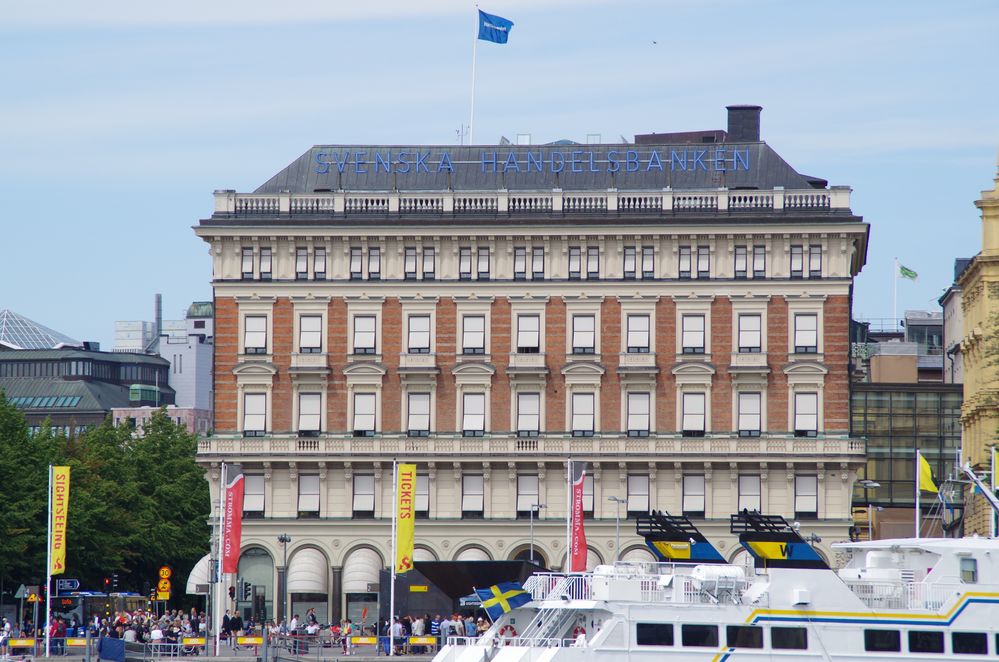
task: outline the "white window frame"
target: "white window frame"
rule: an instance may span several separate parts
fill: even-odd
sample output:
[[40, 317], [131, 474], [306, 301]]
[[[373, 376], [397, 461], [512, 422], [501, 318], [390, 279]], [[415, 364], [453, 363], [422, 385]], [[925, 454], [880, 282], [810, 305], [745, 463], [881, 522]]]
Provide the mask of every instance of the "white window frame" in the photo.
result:
[[482, 436], [486, 428], [486, 393], [481, 391], [468, 391], [461, 394], [462, 412], [462, 425], [461, 429], [464, 436]]
[[258, 252], [259, 258], [259, 268], [258, 277], [262, 279], [270, 279], [273, 275], [273, 250], [269, 247], [261, 247]]
[[266, 504], [266, 484], [264, 474], [244, 474], [244, 486], [243, 509], [244, 514], [249, 513], [259, 513], [260, 517], [264, 515]]
[[737, 433], [742, 437], [758, 436], [762, 433], [763, 417], [763, 394], [759, 391], [740, 391], [735, 394], [737, 402]]
[[363, 249], [355, 246], [349, 249], [349, 270], [348, 274], [350, 279], [357, 280], [364, 278], [364, 270]]
[[711, 251], [709, 246], [697, 246], [697, 267], [696, 278], [710, 278], [711, 256]]
[[295, 278], [298, 280], [303, 280], [308, 279], [309, 273], [308, 265], [309, 261], [309, 253], [307, 248], [300, 247], [295, 249], [296, 250], [295, 259]]
[[380, 247], [373, 246], [368, 247], [367, 274], [368, 279], [373, 280], [377, 280], [381, 279], [381, 251]]
[[254, 265], [254, 256], [255, 250], [251, 247], [241, 247], [241, 278], [246, 279], [251, 279], [255, 276]]
[[416, 486], [414, 498], [414, 510], [417, 514], [417, 517], [425, 518], [429, 516], [430, 506], [430, 486], [429, 475], [418, 472], [416, 478]]
[[734, 247], [733, 277], [739, 279], [748, 278], [750, 274], [749, 267], [749, 250], [747, 246], [743, 245], [738, 245]]
[[789, 276], [792, 278], [800, 278], [804, 277], [804, 246], [799, 244], [790, 246], [789, 263]]
[[244, 434], [248, 432], [255, 433], [266, 433], [268, 429], [267, 420], [267, 415], [268, 393], [262, 392], [244, 391], [242, 399], [242, 425], [241, 430]]
[[532, 248], [531, 257], [531, 278], [537, 280], [542, 280], [545, 276], [545, 254], [544, 247], [537, 246]]
[[582, 246], [574, 246], [569, 247], [568, 264], [568, 278], [574, 280], [581, 279], [583, 274], [582, 269]]
[[[517, 474], [516, 510], [519, 518], [522, 514], [526, 515], [532, 510], [532, 505], [540, 503], [540, 483], [538, 474]], [[539, 513], [535, 513], [535, 518], [538, 518]]]
[[766, 245], [752, 245], [752, 269], [751, 274], [753, 278], [766, 278]]
[[[707, 345], [706, 341], [707, 333], [707, 316], [699, 313], [683, 313], [681, 317], [681, 354], [687, 354], [702, 355], [707, 353]], [[696, 327], [700, 323], [700, 329]]]
[[[299, 336], [298, 351], [301, 353], [322, 353], [323, 349], [323, 315], [314, 313], [302, 313], [298, 315], [299, 329]], [[318, 328], [313, 328], [313, 326], [318, 326]]]
[[472, 248], [468, 246], [459, 247], [458, 280], [472, 280]]
[[808, 246], [808, 278], [821, 278], [822, 274], [823, 260], [823, 248], [821, 244], [812, 244]]
[[740, 474], [738, 477], [738, 494], [737, 511], [741, 512], [744, 510], [762, 512], [762, 484], [760, 475]]
[[596, 429], [596, 420], [597, 394], [591, 391], [573, 391], [570, 398], [571, 406], [571, 436], [594, 436]]
[[[377, 430], [378, 418], [377, 414], [378, 402], [378, 393], [370, 391], [354, 391], [352, 395], [351, 410], [351, 431], [357, 436], [372, 436]], [[357, 431], [367, 433], [360, 435], [356, 435]]]
[[586, 279], [600, 279], [600, 246], [587, 246], [586, 251]]
[[794, 480], [794, 510], [796, 518], [806, 517], [811, 518], [817, 518], [819, 514], [818, 503], [818, 475], [795, 475]]
[[422, 250], [421, 261], [421, 277], [426, 280], [432, 280], [436, 278], [436, 248], [432, 246], [424, 246]]
[[[516, 313], [516, 340], [515, 351], [518, 353], [531, 353], [529, 354], [541, 353], [541, 329], [542, 317], [539, 313]], [[532, 318], [538, 327], [533, 330], [524, 328], [523, 322]], [[529, 351], [534, 347], [537, 351]], [[532, 342], [532, 333], [533, 335], [533, 345]]]
[[325, 279], [327, 272], [327, 252], [325, 248], [319, 247], [314, 249], [313, 258], [313, 274], [315, 279]]
[[[651, 343], [652, 315], [644, 313], [628, 313], [625, 317], [626, 326], [625, 343], [625, 349], [626, 353], [638, 353], [644, 354], [652, 352]], [[640, 328], [644, 322], [645, 329]], [[642, 341], [644, 335], [644, 345]]]
[[[414, 314], [407, 315], [407, 353], [416, 354], [427, 354], [431, 353], [432, 324], [432, 317], [429, 313]], [[421, 328], [425, 324], [426, 328]]]
[[678, 278], [685, 279], [693, 278], [695, 274], [693, 270], [693, 251], [691, 245], [678, 246], [678, 259], [677, 268]]
[[626, 476], [627, 492], [626, 496], [627, 504], [627, 513], [630, 517], [633, 514], [648, 514], [650, 511], [650, 477], [646, 474], [630, 474]]
[[680, 431], [685, 434], [689, 432], [702, 434], [691, 434], [685, 436], [701, 436], [707, 432], [707, 393], [702, 391], [685, 391], [680, 394], [681, 406], [681, 422]]
[[652, 406], [652, 394], [648, 391], [628, 391], [625, 398], [626, 404], [626, 432], [628, 436], [636, 436], [643, 437], [650, 435], [652, 420], [651, 416]]
[[[737, 351], [740, 353], [761, 353], [763, 350], [763, 335], [762, 331], [763, 325], [763, 317], [761, 313], [739, 312], [737, 316], [738, 333], [737, 340]], [[755, 317], [756, 328], [746, 328], [751, 326], [751, 321]], [[750, 322], [744, 328], [744, 321]]]
[[681, 509], [684, 514], [691, 514], [695, 516], [704, 516], [706, 513], [706, 487], [705, 476], [702, 474], [685, 474], [682, 478], [682, 500]]
[[[793, 326], [793, 341], [792, 352], [798, 354], [814, 354], [819, 353], [819, 314], [810, 312], [796, 312], [792, 313]], [[799, 322], [809, 318], [814, 320], [814, 329], [800, 328]], [[814, 344], [810, 344], [808, 340], [814, 340]], [[809, 351], [810, 347], [815, 349]], [[798, 350], [803, 347], [803, 351]]]
[[[571, 352], [574, 354], [596, 354], [596, 315], [591, 313], [574, 313], [571, 315], [572, 333]], [[589, 328], [580, 328], [580, 326], [586, 327], [588, 323]]]
[[[818, 391], [795, 390], [792, 397], [793, 401], [793, 423], [792, 432], [797, 436], [809, 437], [817, 436], [819, 429], [819, 413], [820, 399]], [[805, 434], [798, 435], [799, 431], [804, 432]]]
[[376, 488], [374, 474], [354, 474], [352, 481], [352, 512], [356, 518], [358, 512], [366, 515], [368, 513], [375, 514], [376, 496], [375, 490]]
[[623, 278], [629, 280], [638, 278], [637, 263], [637, 248], [634, 246], [624, 246], [623, 263]]
[[433, 399], [431, 391], [413, 391], [406, 393], [406, 407], [407, 433], [411, 436], [428, 436], [432, 428], [432, 415]]
[[323, 398], [321, 392], [299, 391], [297, 402], [297, 430], [300, 432], [319, 432], [323, 429], [322, 424]]
[[516, 280], [523, 280], [527, 278], [527, 247], [523, 246], [516, 246], [514, 250], [513, 277]]
[[476, 265], [476, 277], [480, 280], [490, 280], [490, 249], [486, 246], [481, 246], [477, 248]]
[[[482, 355], [486, 353], [486, 316], [483, 314], [467, 314], [461, 316], [462, 324], [462, 342], [461, 353], [469, 355]], [[473, 319], [477, 321], [470, 326], [481, 324], [481, 329], [469, 329], [469, 321]], [[476, 340], [480, 341], [476, 346]]]
[[404, 279], [409, 280], [415, 280], [418, 276], [418, 263], [417, 248], [413, 246], [404, 248]]
[[595, 500], [594, 497], [594, 476], [590, 473], [586, 473], [584, 477], [583, 492], [583, 512], [592, 515], [594, 511]]
[[655, 279], [655, 248], [652, 246], [641, 246], [641, 277], [644, 279]]
[[485, 516], [485, 493], [484, 476], [481, 474], [464, 474], [461, 478], [461, 513], [463, 517], [481, 518]]
[[[541, 406], [541, 393], [537, 391], [518, 391], [515, 396], [516, 411], [515, 413], [517, 426], [515, 428], [515, 432], [519, 434], [524, 433], [531, 435], [538, 434], [541, 430], [542, 425]], [[530, 425], [532, 416], [534, 419], [534, 426]]]
[[[269, 354], [269, 340], [270, 336], [269, 329], [269, 315], [263, 314], [248, 314], [243, 315], [243, 354]], [[264, 351], [248, 351], [261, 349]]]
[[321, 482], [319, 474], [300, 474], [298, 478], [298, 506], [297, 510], [300, 516], [304, 513], [319, 515], [320, 511], [320, 502]]
[[[353, 354], [376, 355], [378, 352], [378, 316], [374, 314], [356, 314], [351, 317], [351, 322], [352, 326], [351, 331], [351, 349]], [[364, 320], [364, 325], [367, 326], [367, 320], [370, 320], [371, 329], [358, 329], [358, 323], [360, 320]], [[365, 342], [359, 342], [359, 340], [366, 340], [369, 333], [371, 337], [370, 345]], [[358, 352], [359, 349], [364, 351]]]

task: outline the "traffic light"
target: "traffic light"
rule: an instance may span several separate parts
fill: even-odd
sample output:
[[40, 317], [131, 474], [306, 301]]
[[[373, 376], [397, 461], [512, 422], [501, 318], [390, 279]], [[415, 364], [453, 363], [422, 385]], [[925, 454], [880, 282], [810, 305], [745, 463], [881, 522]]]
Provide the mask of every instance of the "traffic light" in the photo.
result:
[[236, 587], [231, 585], [228, 589], [228, 594], [230, 599], [235, 599], [236, 593]]
[[115, 592], [119, 591], [118, 590], [118, 574], [113, 572], [112, 577], [112, 590]]
[[253, 594], [253, 585], [249, 582], [244, 582], [243, 585], [242, 596], [242, 600], [247, 601], [252, 600]]
[[104, 592], [106, 593], [110, 593], [111, 591], [111, 580], [109, 577], [105, 577], [103, 581]]

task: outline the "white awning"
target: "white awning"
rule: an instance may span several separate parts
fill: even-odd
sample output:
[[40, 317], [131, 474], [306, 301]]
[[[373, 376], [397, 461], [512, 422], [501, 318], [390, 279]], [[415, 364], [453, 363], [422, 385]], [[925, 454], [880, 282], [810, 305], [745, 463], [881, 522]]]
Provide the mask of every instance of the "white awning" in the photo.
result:
[[437, 559], [432, 552], [425, 548], [415, 546], [413, 556], [415, 562], [421, 562], [428, 561], [430, 562], [437, 561]]
[[646, 548], [642, 547], [635, 547], [624, 553], [620, 560], [624, 562], [654, 562], [655, 559], [651, 552]]
[[328, 590], [329, 567], [323, 553], [313, 548], [305, 548], [296, 552], [289, 561], [288, 574], [288, 593], [315, 593], [326, 594]]
[[361, 548], [351, 553], [344, 562], [343, 569], [343, 593], [362, 593], [369, 592], [369, 584], [377, 585], [379, 581], [379, 571], [383, 568], [383, 563], [379, 554], [370, 548]]
[[486, 551], [477, 547], [470, 547], [461, 551], [455, 558], [456, 561], [487, 561], [491, 559]]
[[186, 587], [186, 593], [192, 595], [200, 593], [196, 590], [196, 585], [201, 584], [209, 584], [210, 578], [210, 554], [206, 554], [193, 567], [189, 575]]

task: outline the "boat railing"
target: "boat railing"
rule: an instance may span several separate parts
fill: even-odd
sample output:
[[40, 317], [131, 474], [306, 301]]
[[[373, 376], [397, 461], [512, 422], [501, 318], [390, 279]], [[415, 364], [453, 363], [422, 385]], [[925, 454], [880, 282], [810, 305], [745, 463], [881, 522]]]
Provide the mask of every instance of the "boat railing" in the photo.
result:
[[448, 646], [488, 646], [497, 647], [506, 645], [545, 648], [581, 646], [585, 645], [585, 637], [570, 638], [548, 637], [493, 637], [487, 636], [479, 637], [449, 636], [446, 641]]
[[592, 574], [534, 573], [524, 585], [525, 590], [530, 592], [533, 600], [556, 600], [564, 598], [586, 600], [591, 599], [592, 592], [591, 585]]
[[855, 580], [845, 583], [862, 602], [869, 608], [932, 611], [939, 611], [953, 599], [960, 596], [962, 592], [962, 584], [944, 584], [920, 582], [891, 582]]
[[[610, 579], [638, 585], [641, 602], [654, 603], [693, 604], [713, 604], [724, 602], [738, 601], [754, 582], [741, 579], [728, 587], [720, 594], [703, 585], [691, 576], [692, 566], [680, 564], [647, 564], [646, 567], [632, 566], [618, 566]], [[593, 574], [535, 573], [523, 585], [535, 601], [570, 600], [593, 600]], [[767, 598], [765, 594], [757, 597], [754, 605]], [[673, 569], [675, 573], [669, 573], [668, 569]]]

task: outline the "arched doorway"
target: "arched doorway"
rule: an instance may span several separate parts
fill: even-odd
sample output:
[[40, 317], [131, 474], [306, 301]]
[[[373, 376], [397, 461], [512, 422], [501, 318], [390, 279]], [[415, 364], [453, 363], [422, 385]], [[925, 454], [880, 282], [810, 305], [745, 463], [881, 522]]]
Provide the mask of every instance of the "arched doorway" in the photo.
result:
[[488, 561], [492, 559], [489, 553], [483, 548], [476, 546], [468, 546], [459, 551], [453, 559], [457, 561]]
[[306, 547], [295, 551], [289, 560], [288, 569], [288, 592], [291, 605], [290, 613], [303, 619], [309, 608], [314, 608], [321, 623], [328, 621], [328, 599], [330, 567], [325, 555], [316, 548]]
[[[533, 562], [537, 565], [547, 568], [548, 566], [548, 560], [546, 555], [535, 545], [533, 552], [534, 557]], [[513, 555], [512, 560], [516, 560], [531, 561], [531, 550], [529, 546], [520, 549]]]
[[238, 577], [251, 585], [251, 594], [247, 600], [243, 595], [237, 595], [236, 607], [244, 620], [252, 617], [257, 623], [274, 618], [274, 565], [272, 557], [266, 550], [256, 547], [252, 547], [243, 551], [239, 561], [238, 570]]
[[344, 615], [357, 625], [363, 621], [376, 622], [378, 617], [378, 605], [379, 573], [385, 564], [380, 554], [374, 549], [367, 547], [359, 547], [348, 553], [343, 564], [342, 577], [344, 600]]
[[[592, 547], [588, 547], [586, 568], [586, 572], [590, 572], [599, 565], [603, 564], [603, 559], [599, 552], [598, 552]], [[563, 571], [567, 570], [568, 566], [565, 555], [561, 558]]]

